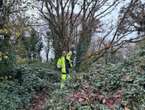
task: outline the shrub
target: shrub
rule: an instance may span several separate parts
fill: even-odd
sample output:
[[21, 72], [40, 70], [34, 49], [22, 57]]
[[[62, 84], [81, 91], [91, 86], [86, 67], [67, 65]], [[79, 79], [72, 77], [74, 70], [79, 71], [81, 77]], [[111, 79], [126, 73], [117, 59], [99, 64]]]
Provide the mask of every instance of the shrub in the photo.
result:
[[96, 64], [92, 65], [89, 69], [90, 71], [86, 73], [78, 73], [79, 75], [79, 79], [75, 79], [71, 81], [66, 82], [66, 86], [63, 90], [59, 89], [56, 89], [51, 96], [50, 102], [49, 102], [48, 106], [50, 110], [52, 109], [59, 110], [68, 110], [66, 109], [75, 110], [86, 110], [84, 109], [91, 110], [113, 110], [111, 109], [119, 110], [127, 108], [131, 110], [138, 110], [136, 109], [144, 110], [145, 108], [145, 94], [144, 96], [145, 90], [145, 74], [144, 76], [145, 70], [145, 60], [144, 56], [139, 56], [139, 54], [134, 55], [136, 56], [131, 56], [129, 59], [124, 62], [115, 64]]
[[[51, 93], [54, 88], [52, 86], [52, 81], [55, 82], [54, 80], [58, 81], [57, 80], [57, 76], [53, 76], [56, 72], [42, 66], [41, 67], [32, 65], [27, 65], [28, 64], [24, 65], [16, 65], [11, 74], [13, 74], [13, 79], [7, 80], [2, 80], [0, 83], [0, 109], [3, 110], [8, 110], [25, 109], [30, 109], [29, 106], [30, 108], [33, 98], [33, 96], [40, 92], [45, 88], [49, 94]], [[56, 79], [51, 79], [51, 78], [55, 78]], [[8, 74], [10, 74], [9, 72]]]

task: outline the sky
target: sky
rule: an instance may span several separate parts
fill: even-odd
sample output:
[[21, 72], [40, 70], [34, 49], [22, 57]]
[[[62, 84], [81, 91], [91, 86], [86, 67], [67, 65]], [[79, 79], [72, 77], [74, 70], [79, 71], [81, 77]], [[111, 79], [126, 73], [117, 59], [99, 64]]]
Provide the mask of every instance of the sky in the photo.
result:
[[[131, 0], [120, 0], [121, 2], [115, 9], [115, 10], [111, 12], [111, 13], [106, 16], [104, 16], [101, 20], [102, 24], [103, 22], [103, 27], [105, 31], [106, 29], [106, 33], [109, 28], [110, 28], [111, 24], [111, 23], [115, 25], [116, 23], [117, 25], [117, 21], [119, 13], [121, 7], [129, 3]], [[33, 15], [32, 14], [37, 18], [39, 18], [39, 14], [37, 10], [36, 9], [32, 9], [32, 8], [28, 10], [26, 14], [29, 16]], [[44, 36], [42, 35], [44, 42], [45, 40], [45, 35], [46, 35], [45, 33], [47, 29], [47, 27], [40, 27], [38, 28], [37, 26], [38, 31], [42, 32], [43, 34], [44, 32]], [[54, 55], [53, 50], [52, 48], [51, 51], [49, 54], [50, 58], [52, 57], [53, 59]], [[35, 0], [31, 1], [33, 0], [26, 0], [24, 1], [32, 2], [37, 6], [38, 6], [40, 5], [36, 3]], [[44, 54], [46, 54], [44, 48], [41, 53], [41, 54], [45, 56]], [[78, 10], [80, 10], [79, 7], [76, 7], [75, 11], [77, 14]], [[45, 23], [41, 20], [38, 22], [41, 24]], [[140, 0], [144, 3], [145, 3], [145, 0]], [[110, 0], [111, 3], [113, 0]], [[102, 36], [101, 34], [98, 35]], [[106, 8], [105, 5], [104, 8]], [[45, 42], [44, 44], [46, 45]], [[104, 32], [103, 34], [105, 34]], [[103, 8], [102, 9], [103, 11]], [[111, 38], [111, 35], [110, 36]]]
[[[114, 11], [107, 15], [108, 16], [103, 17], [103, 19], [101, 19], [102, 23], [105, 25], [102, 27], [106, 29], [109, 28], [110, 24], [109, 26], [108, 23], [109, 25], [112, 20], [114, 23], [115, 24], [117, 20], [119, 9], [120, 11], [120, 7], [122, 7], [122, 5], [123, 5], [127, 2], [123, 2], [122, 4], [117, 7], [116, 8]], [[39, 19], [39, 14], [37, 10], [35, 9], [31, 9], [33, 8], [30, 9], [25, 13], [29, 16], [33, 15], [32, 14], [37, 18], [38, 17]], [[45, 27], [40, 27], [38, 28], [37, 26], [37, 30], [42, 33], [44, 33], [44, 35], [42, 35], [42, 36], [45, 46], [47, 46], [47, 44], [45, 42], [45, 35], [44, 37], [47, 28]], [[49, 53], [49, 57], [50, 59], [55, 57], [54, 56], [53, 48], [52, 47]], [[45, 55], [46, 55], [45, 48], [41, 51], [41, 56], [43, 56], [43, 60], [45, 61], [46, 60]], [[75, 9], [75, 13], [78, 13], [80, 9], [81, 8], [77, 7]], [[37, 4], [37, 3], [33, 1], [34, 5], [38, 6], [40, 4]], [[33, 2], [31, 0], [27, 0], [27, 2]], [[39, 22], [40, 24], [44, 22], [40, 20]], [[104, 9], [101, 10], [101, 11], [105, 9], [107, 7], [108, 6], [104, 7]], [[112, 0], [109, 1], [111, 2]]]

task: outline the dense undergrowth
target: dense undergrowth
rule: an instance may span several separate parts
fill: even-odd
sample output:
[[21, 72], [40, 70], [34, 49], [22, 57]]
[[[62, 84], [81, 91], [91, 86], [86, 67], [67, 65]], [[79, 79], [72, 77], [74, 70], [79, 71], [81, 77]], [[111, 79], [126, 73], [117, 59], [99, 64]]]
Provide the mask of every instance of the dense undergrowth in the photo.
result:
[[104, 64], [98, 63], [92, 65], [88, 72], [81, 73], [77, 73], [77, 78], [75, 78], [66, 82], [66, 86], [62, 89], [60, 89], [59, 84], [59, 76], [58, 72], [54, 71], [53, 68], [48, 65], [44, 64], [27, 64], [19, 65], [15, 66], [10, 73], [14, 76], [10, 79], [6, 80], [1, 80], [0, 85], [0, 110], [129, 110], [145, 110], [145, 56], [141, 50], [138, 54], [132, 56], [123, 63], [111, 64]]
[[40, 65], [36, 64], [38, 65], [21, 65], [17, 66], [13, 69], [12, 69], [10, 74], [13, 75], [11, 79], [2, 79], [0, 83], [0, 110], [30, 110], [30, 108], [36, 108], [31, 106], [37, 105], [39, 102], [37, 103], [33, 101], [36, 100], [36, 96], [38, 101], [42, 99], [37, 96], [39, 94], [46, 96], [51, 93], [54, 88], [52, 85], [55, 82], [53, 81], [57, 82], [59, 80], [56, 72], [49, 69], [44, 66], [40, 67]]
[[52, 109], [59, 110], [145, 110], [145, 61], [145, 57], [142, 53], [142, 50], [135, 55], [130, 57], [129, 59], [122, 63], [112, 64], [103, 65], [101, 64], [94, 64], [89, 70], [89, 72], [85, 73], [78, 73], [78, 79], [76, 79], [66, 82], [66, 86], [63, 90], [57, 89], [51, 95], [51, 100], [49, 100], [48, 109], [49, 110], [54, 110]]

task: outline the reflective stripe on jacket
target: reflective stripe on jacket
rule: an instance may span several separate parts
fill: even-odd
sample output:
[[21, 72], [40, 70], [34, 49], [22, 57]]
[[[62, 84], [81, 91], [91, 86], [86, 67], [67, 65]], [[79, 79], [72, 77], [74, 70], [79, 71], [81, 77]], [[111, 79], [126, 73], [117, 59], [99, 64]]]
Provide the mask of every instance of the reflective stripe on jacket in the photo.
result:
[[68, 70], [70, 68], [72, 68], [72, 62], [71, 58], [72, 56], [72, 52], [70, 52], [72, 51], [68, 52], [66, 56], [62, 56], [58, 59], [57, 64], [57, 68], [61, 69], [61, 72], [64, 73], [69, 73]]

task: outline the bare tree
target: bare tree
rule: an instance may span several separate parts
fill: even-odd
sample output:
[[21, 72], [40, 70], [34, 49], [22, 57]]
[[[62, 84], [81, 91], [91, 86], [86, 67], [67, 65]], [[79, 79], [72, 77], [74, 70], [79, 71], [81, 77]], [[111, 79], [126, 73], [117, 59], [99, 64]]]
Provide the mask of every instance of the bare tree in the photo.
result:
[[[91, 37], [91, 33], [95, 30], [96, 26], [101, 22], [98, 22], [98, 24], [93, 23], [100, 20], [98, 18], [102, 16], [118, 3], [119, 2], [115, 0], [108, 5], [107, 4], [111, 1], [109, 0], [99, 0], [101, 1], [95, 0], [53, 0], [55, 1], [49, 0], [43, 0], [41, 1], [42, 5], [40, 11], [45, 20], [48, 21], [50, 29], [53, 34], [53, 42], [55, 50], [56, 56], [60, 56], [62, 50], [67, 50], [69, 49], [71, 44], [73, 44], [77, 45], [78, 49], [79, 50], [84, 48], [81, 46], [88, 46], [90, 42]], [[86, 49], [85, 49], [77, 56], [82, 56], [86, 51]], [[105, 9], [104, 10], [103, 6], [107, 5]]]
[[[143, 33], [144, 31], [144, 25], [143, 27], [144, 20], [144, 16], [145, 10], [143, 9], [145, 9], [143, 4], [142, 4], [140, 0], [131, 0], [128, 6], [122, 10], [121, 9], [121, 14], [119, 16], [118, 26], [117, 27], [115, 33], [111, 42], [112, 44], [116, 49], [114, 49], [114, 53], [116, 51], [125, 44], [128, 43], [135, 43], [143, 40], [144, 38], [145, 40], [144, 34], [138, 34], [136, 33], [141, 32]], [[127, 38], [126, 38], [127, 36], [132, 36]], [[134, 32], [134, 36], [133, 34]]]
[[[3, 5], [1, 9], [1, 13], [0, 20], [1, 21], [0, 25], [0, 29], [3, 33], [4, 34], [8, 34], [10, 35], [15, 34], [16, 37], [20, 36], [26, 27], [29, 27], [27, 26], [26, 25], [26, 24], [29, 18], [24, 16], [25, 15], [25, 11], [29, 9], [28, 8], [26, 5], [27, 5], [24, 1], [18, 0], [3, 0]], [[27, 29], [28, 31], [28, 28]]]
[[[90, 62], [88, 63], [92, 63], [96, 61], [101, 57], [105, 55], [105, 53], [109, 51], [112, 54], [116, 52], [126, 44], [129, 43], [135, 43], [141, 41], [145, 39], [144, 34], [139, 34], [138, 36], [137, 32], [139, 31], [143, 33], [144, 33], [144, 23], [143, 25], [144, 19], [144, 6], [141, 2], [140, 0], [130, 0], [130, 2], [123, 7], [122, 8], [121, 13], [118, 18], [118, 22], [116, 26], [114, 28], [110, 28], [110, 29], [106, 35], [104, 35], [102, 40], [100, 44], [100, 49], [98, 49], [86, 58], [86, 59], [90, 59]], [[109, 41], [108, 42], [104, 45], [104, 44], [105, 39], [107, 38], [110, 33], [112, 34]], [[102, 45], [103, 45], [105, 46], [101, 46]]]
[[[22, 53], [18, 53], [18, 50], [21, 50], [22, 46], [23, 48], [25, 47], [26, 52], [27, 50], [27, 53], [33, 53], [33, 58], [36, 53], [39, 58], [40, 58], [40, 53], [42, 46], [42, 44], [40, 42], [39, 36], [38, 36], [36, 31], [35, 31], [33, 26], [31, 26], [30, 17], [26, 15], [26, 11], [31, 7], [26, 5], [30, 4], [31, 3], [23, 0], [6, 0], [2, 2], [4, 3], [3, 4], [1, 8], [1, 13], [0, 20], [1, 18], [0, 29], [0, 34], [1, 34], [7, 37], [7, 42], [10, 42], [11, 44], [11, 45], [9, 49], [10, 51], [11, 49], [14, 53], [15, 49], [18, 55], [19, 54], [21, 56], [20, 54]], [[26, 43], [28, 44], [26, 45], [23, 47], [22, 39], [31, 39], [31, 44], [30, 41]], [[23, 38], [26, 37], [25, 32], [29, 33], [29, 35], [27, 35], [30, 38]], [[17, 46], [20, 45], [21, 45], [21, 47], [18, 49]], [[35, 52], [34, 54], [33, 50], [37, 51], [37, 53]], [[34, 48], [38, 47], [37, 48], [37, 49]], [[7, 50], [2, 50], [5, 51]], [[27, 46], [26, 48], [25, 46]], [[28, 51], [30, 50], [30, 52]], [[24, 56], [23, 54], [22, 56]], [[21, 44], [20, 43], [21, 41]], [[30, 49], [31, 48], [31, 51]]]

